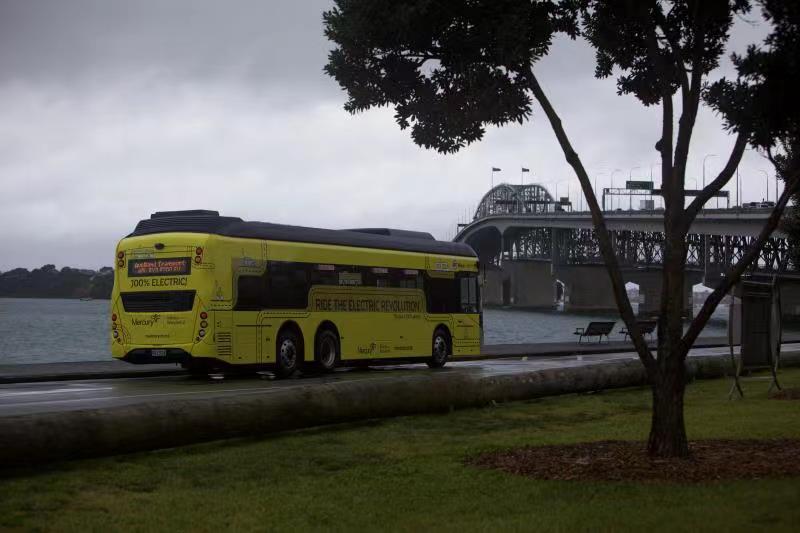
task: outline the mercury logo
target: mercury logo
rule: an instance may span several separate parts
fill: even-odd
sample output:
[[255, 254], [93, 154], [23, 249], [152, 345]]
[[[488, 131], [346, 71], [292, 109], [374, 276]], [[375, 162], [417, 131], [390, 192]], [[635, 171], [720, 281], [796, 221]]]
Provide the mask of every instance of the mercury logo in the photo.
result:
[[143, 319], [133, 318], [131, 322], [133, 326], [152, 326], [156, 324], [160, 320], [160, 316], [158, 313], [154, 313], [147, 319]]

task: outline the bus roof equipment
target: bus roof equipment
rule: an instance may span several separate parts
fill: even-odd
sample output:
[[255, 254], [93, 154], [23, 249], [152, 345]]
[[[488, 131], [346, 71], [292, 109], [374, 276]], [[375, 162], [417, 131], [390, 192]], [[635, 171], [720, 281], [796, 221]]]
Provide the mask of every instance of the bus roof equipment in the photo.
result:
[[149, 219], [141, 220], [129, 237], [170, 232], [205, 233], [234, 237], [293, 242], [300, 242], [425, 253], [469, 257], [477, 257], [472, 248], [466, 244], [435, 240], [429, 233], [385, 228], [373, 228], [338, 230], [315, 228], [249, 221], [245, 221], [238, 217], [221, 216], [217, 211], [205, 210], [190, 210], [186, 211], [165, 211], [153, 213]]

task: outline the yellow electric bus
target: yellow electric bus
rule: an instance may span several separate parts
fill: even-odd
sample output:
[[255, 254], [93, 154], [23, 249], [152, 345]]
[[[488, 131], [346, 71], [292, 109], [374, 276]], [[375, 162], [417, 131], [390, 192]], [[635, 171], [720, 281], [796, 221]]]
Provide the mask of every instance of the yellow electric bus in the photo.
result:
[[426, 233], [386, 229], [327, 230], [248, 221], [206, 210], [159, 212], [142, 221], [117, 245], [114, 285], [111, 304], [111, 356], [132, 363], [176, 363], [200, 373], [227, 366], [270, 367], [283, 378], [304, 366], [324, 371], [359, 362], [386, 363], [425, 361], [432, 368], [444, 366], [450, 356], [479, 356], [482, 332], [477, 256], [468, 245], [438, 241]]

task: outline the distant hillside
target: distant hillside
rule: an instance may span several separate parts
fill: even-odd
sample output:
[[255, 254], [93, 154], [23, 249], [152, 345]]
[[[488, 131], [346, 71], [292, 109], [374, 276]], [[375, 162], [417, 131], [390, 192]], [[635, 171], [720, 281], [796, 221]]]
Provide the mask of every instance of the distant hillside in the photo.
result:
[[23, 268], [14, 269], [0, 274], [0, 297], [47, 298], [76, 298], [89, 297], [99, 299], [106, 299], [110, 298], [113, 282], [113, 269], [109, 267], [103, 267], [98, 271], [65, 267], [59, 271], [54, 265], [44, 265], [43, 267], [29, 271]]

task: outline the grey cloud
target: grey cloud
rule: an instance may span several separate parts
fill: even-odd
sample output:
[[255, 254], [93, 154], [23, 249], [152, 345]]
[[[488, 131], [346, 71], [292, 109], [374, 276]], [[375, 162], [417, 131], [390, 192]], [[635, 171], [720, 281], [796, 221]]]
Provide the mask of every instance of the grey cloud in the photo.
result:
[[[577, 201], [578, 185], [538, 107], [531, 122], [488, 131], [485, 139], [457, 154], [446, 157], [417, 147], [395, 124], [388, 108], [349, 117], [342, 109], [344, 98], [333, 80], [321, 73], [329, 46], [322, 35], [321, 15], [328, 1], [266, 2], [47, 0], [0, 0], [0, 199], [0, 271], [16, 266], [34, 267], [46, 263], [95, 268], [109, 263], [114, 243], [140, 219], [159, 209], [208, 208], [249, 219], [328, 227], [397, 226], [429, 231], [442, 238], [452, 233], [457, 218], [466, 218], [489, 186], [491, 165], [504, 168], [495, 180], [519, 182], [521, 165], [533, 170], [526, 177], [566, 191]], [[636, 173], [647, 175], [656, 155], [652, 147], [658, 135], [658, 109], [644, 109], [631, 97], [617, 97], [613, 80], [595, 80], [593, 54], [583, 43], [561, 40], [536, 68], [587, 168], [601, 187], [609, 185], [609, 172], [620, 167], [619, 180], [638, 166]], [[701, 114], [689, 169], [698, 177], [704, 153], [721, 154], [708, 161], [708, 172], [720, 169], [731, 143], [711, 113]], [[765, 186], [760, 170], [770, 168], [750, 151], [741, 167], [749, 200], [762, 197]], [[741, 45], [764, 31], [748, 26], [734, 40]]]
[[174, 80], [234, 79], [260, 85], [292, 85], [295, 90], [315, 90], [334, 94], [335, 88], [323, 78], [322, 69], [330, 47], [322, 34], [322, 13], [330, 3], [325, 0], [306, 0], [294, 2], [277, 2], [250, 0], [223, 2], [208, 0], [69, 0], [3, 0], [0, 4], [0, 83], [11, 80], [66, 83], [79, 82], [87, 78], [106, 79], [155, 72]]

